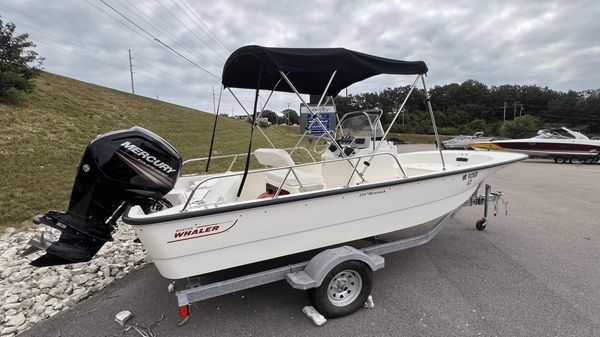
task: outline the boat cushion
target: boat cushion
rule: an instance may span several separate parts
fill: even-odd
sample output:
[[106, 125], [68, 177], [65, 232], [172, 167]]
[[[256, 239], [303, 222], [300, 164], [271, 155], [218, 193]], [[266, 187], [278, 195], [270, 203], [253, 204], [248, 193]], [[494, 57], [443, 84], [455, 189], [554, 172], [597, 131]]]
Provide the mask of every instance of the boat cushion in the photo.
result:
[[214, 203], [226, 202], [235, 200], [242, 178], [239, 176], [235, 176], [231, 177], [225, 177], [218, 179], [215, 183], [210, 189], [206, 195], [202, 200], [202, 202], [207, 204]]
[[256, 158], [260, 164], [270, 167], [278, 167], [291, 166], [295, 165], [293, 160], [289, 154], [285, 150], [279, 149], [259, 148], [254, 153]]
[[[292, 186], [301, 186], [322, 185], [323, 183], [323, 179], [321, 175], [305, 172], [295, 169], [296, 176], [292, 173], [291, 171], [286, 180], [285, 185]], [[274, 182], [277, 187], [282, 183], [288, 170], [286, 169], [280, 169], [282, 170], [272, 171], [267, 173], [267, 180]], [[300, 182], [297, 182], [299, 178]], [[298, 179], [296, 179], [297, 175]]]

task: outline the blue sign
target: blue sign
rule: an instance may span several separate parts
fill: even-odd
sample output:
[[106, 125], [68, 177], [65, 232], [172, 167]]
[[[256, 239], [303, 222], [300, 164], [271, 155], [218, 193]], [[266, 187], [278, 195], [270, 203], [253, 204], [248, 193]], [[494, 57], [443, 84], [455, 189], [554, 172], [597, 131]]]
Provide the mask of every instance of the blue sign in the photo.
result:
[[[311, 135], [320, 135], [325, 133], [325, 132], [319, 123], [315, 121], [313, 124], [314, 117], [310, 114], [308, 114], [307, 123], [307, 125], [311, 125], [310, 129], [308, 130], [308, 134]], [[329, 113], [325, 113], [323, 114], [318, 114], [318, 117], [321, 122], [325, 127], [328, 130], [330, 130], [330, 115]]]

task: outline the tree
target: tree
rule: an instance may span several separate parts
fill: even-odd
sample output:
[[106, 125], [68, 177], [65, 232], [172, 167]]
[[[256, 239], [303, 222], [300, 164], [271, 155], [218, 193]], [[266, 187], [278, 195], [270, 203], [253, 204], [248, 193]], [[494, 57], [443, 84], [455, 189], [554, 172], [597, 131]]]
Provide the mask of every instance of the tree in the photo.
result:
[[277, 114], [273, 111], [269, 110], [263, 110], [260, 117], [268, 119], [268, 122], [274, 125], [278, 124], [278, 118]]
[[[291, 125], [295, 124], [299, 124], [299, 117], [298, 113], [294, 110], [290, 109], [282, 110], [283, 118], [286, 124]], [[289, 116], [289, 123], [288, 120], [288, 114]]]
[[8, 102], [12, 100], [17, 92], [30, 92], [34, 89], [33, 79], [39, 74], [43, 60], [32, 48], [37, 46], [29, 40], [29, 34], [15, 35], [15, 25], [11, 22], [4, 24], [0, 18], [0, 102]]
[[525, 115], [521, 117], [517, 117], [513, 120], [509, 121], [505, 121], [500, 128], [500, 133], [503, 137], [512, 138], [526, 138], [534, 136], [539, 129], [542, 125], [541, 120], [536, 117], [529, 115]]

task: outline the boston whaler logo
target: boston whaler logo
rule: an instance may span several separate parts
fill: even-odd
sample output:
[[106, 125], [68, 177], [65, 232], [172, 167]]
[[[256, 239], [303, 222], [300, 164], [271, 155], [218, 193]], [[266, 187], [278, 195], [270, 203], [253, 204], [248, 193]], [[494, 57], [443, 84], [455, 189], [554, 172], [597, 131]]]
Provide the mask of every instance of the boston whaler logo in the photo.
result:
[[152, 164], [156, 168], [163, 171], [163, 172], [168, 174], [177, 171], [170, 166], [154, 156], [128, 141], [126, 141], [121, 144], [121, 147], [129, 151], [134, 154], [143, 159], [147, 162]]
[[233, 227], [237, 222], [237, 220], [233, 221], [230, 221], [205, 225], [196, 224], [192, 227], [177, 229], [174, 234], [172, 240], [166, 243], [170, 243], [202, 237], [211, 235], [220, 234], [227, 231]]

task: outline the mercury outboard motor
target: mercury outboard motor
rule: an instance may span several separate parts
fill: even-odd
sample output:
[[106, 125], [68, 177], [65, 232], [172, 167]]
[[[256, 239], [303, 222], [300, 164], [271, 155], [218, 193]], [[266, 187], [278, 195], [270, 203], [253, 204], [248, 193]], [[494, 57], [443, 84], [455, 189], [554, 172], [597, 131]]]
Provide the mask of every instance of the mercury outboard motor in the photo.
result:
[[116, 221], [130, 204], [134, 203], [148, 210], [169, 203], [162, 198], [173, 188], [180, 172], [182, 160], [177, 151], [164, 140], [155, 134], [141, 127], [134, 127], [128, 130], [120, 130], [104, 134], [91, 141], [85, 151], [78, 168], [67, 213], [52, 211], [34, 218], [34, 223], [47, 225], [61, 231], [60, 240], [53, 242], [45, 235], [40, 235], [32, 240], [32, 248], [25, 253], [38, 249], [45, 249], [47, 253], [30, 263], [34, 266], [39, 267], [89, 261], [107, 241], [112, 241], [112, 233], [116, 226]]

